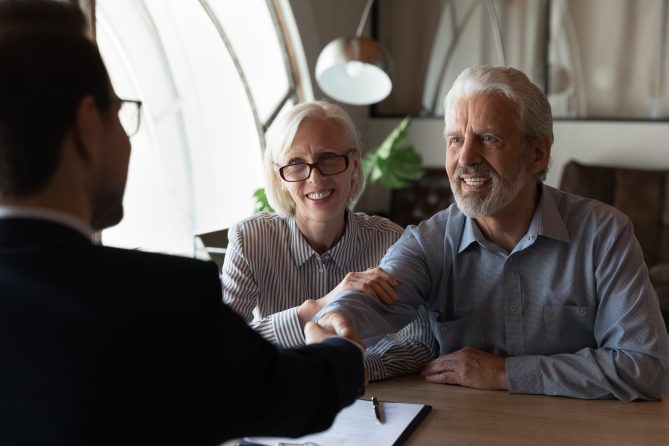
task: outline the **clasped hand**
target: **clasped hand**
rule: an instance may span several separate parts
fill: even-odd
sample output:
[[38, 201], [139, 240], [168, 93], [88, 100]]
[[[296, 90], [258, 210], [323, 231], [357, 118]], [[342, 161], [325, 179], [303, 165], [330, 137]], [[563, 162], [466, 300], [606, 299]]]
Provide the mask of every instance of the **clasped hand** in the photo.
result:
[[364, 345], [350, 319], [341, 313], [333, 312], [326, 315], [317, 323], [311, 322], [307, 322], [304, 329], [306, 344], [318, 343], [331, 336], [339, 336], [344, 337], [356, 343], [360, 348], [364, 350]]

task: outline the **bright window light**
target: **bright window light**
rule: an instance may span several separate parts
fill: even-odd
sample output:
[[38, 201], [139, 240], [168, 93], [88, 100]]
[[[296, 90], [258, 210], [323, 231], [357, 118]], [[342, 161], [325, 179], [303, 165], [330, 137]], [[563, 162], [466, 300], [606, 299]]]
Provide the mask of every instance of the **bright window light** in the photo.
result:
[[103, 244], [193, 256], [195, 234], [223, 229], [253, 213], [252, 192], [263, 185], [262, 167], [263, 129], [279, 111], [295, 101], [292, 74], [270, 6], [263, 0], [228, 1], [140, 0], [97, 0], [97, 40], [118, 97], [143, 100], [141, 129], [131, 140], [133, 148], [124, 205], [125, 217], [120, 224], [103, 232]]

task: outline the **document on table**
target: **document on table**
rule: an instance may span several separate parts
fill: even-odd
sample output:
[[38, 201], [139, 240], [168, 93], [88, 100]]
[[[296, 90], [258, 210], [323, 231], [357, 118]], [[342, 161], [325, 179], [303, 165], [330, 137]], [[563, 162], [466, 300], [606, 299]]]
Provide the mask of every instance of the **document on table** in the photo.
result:
[[249, 444], [273, 446], [284, 444], [302, 444], [311, 442], [318, 446], [361, 446], [365, 445], [374, 446], [397, 446], [401, 445], [432, 408], [428, 405], [390, 402], [380, 402], [381, 422], [377, 421], [371, 401], [359, 399], [339, 413], [336, 417], [332, 426], [326, 431], [297, 438], [259, 437], [246, 437], [239, 445]]

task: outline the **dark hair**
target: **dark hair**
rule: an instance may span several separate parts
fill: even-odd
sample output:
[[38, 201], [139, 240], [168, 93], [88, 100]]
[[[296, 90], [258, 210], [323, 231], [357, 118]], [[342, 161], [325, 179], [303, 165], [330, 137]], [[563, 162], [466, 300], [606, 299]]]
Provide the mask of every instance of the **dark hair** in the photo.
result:
[[69, 2], [49, 0], [0, 0], [0, 29], [10, 26], [23, 26], [34, 25], [51, 26], [67, 30], [85, 35], [88, 29], [87, 19], [79, 7], [73, 5], [71, 0]]
[[[73, 23], [67, 16], [61, 16], [55, 13], [48, 24], [44, 23], [45, 16], [36, 15], [31, 22], [26, 16], [14, 23], [1, 14], [8, 10], [5, 3], [1, 3], [0, 10], [0, 75], [0, 195], [7, 197], [17, 197], [39, 192], [48, 182], [56, 170], [60, 157], [61, 148], [67, 133], [72, 127], [78, 105], [86, 95], [92, 96], [101, 110], [106, 110], [111, 102], [111, 89], [109, 79], [97, 47], [78, 30], [72, 30], [62, 26], [59, 19], [65, 17], [64, 26]], [[76, 6], [63, 4], [62, 10], [80, 10]], [[35, 1], [27, 3], [36, 7], [46, 2]]]

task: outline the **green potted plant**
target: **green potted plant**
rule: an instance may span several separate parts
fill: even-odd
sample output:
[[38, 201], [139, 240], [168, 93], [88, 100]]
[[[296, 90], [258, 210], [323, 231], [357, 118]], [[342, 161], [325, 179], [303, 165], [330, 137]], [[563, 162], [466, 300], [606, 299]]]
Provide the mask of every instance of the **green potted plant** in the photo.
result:
[[421, 166], [422, 158], [412, 145], [406, 143], [407, 129], [411, 122], [411, 118], [407, 116], [400, 123], [386, 138], [378, 147], [368, 151], [362, 160], [362, 164], [368, 184], [378, 182], [390, 189], [401, 189], [410, 186], [412, 182], [419, 180], [424, 176], [425, 172]]

